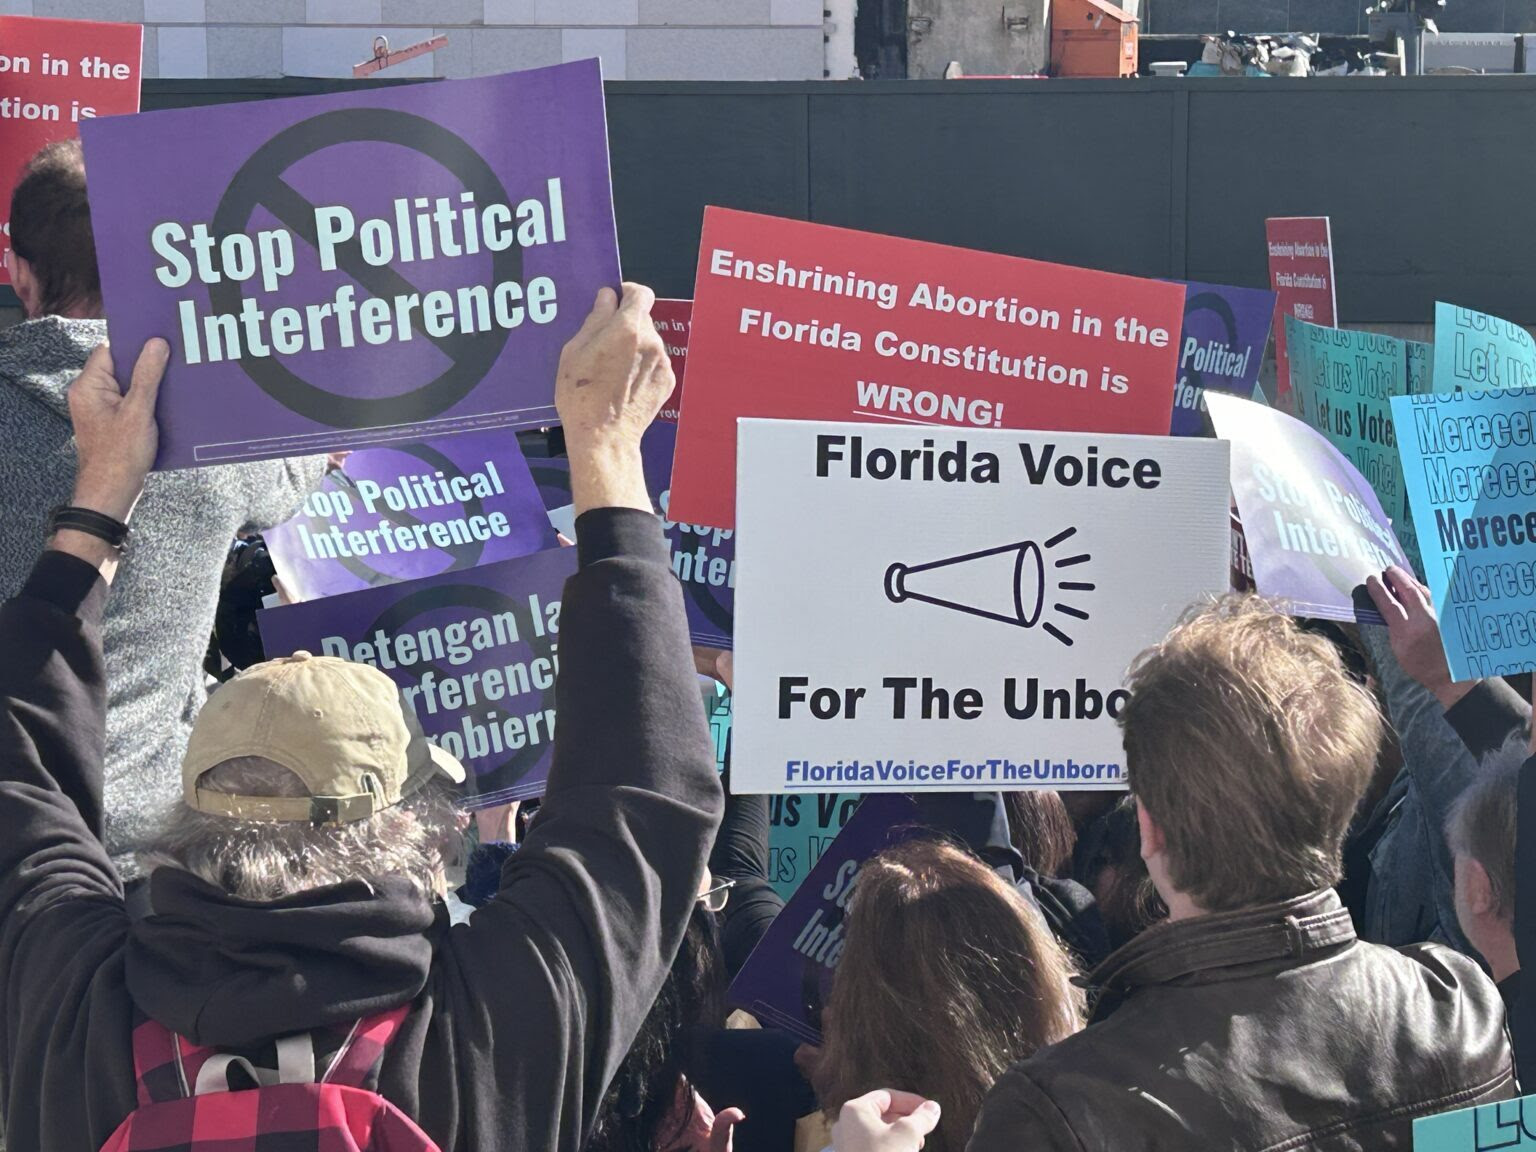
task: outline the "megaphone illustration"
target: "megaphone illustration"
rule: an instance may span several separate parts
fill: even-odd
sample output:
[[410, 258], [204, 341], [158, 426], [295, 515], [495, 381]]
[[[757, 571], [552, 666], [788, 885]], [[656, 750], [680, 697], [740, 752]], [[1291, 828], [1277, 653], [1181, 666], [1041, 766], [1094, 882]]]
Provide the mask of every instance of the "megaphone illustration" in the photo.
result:
[[885, 573], [884, 590], [890, 602], [917, 601], [1026, 629], [1038, 627], [1068, 647], [1074, 641], [1056, 621], [1062, 616], [1087, 621], [1091, 614], [1058, 598], [1060, 592], [1094, 592], [1095, 584], [1080, 579], [1064, 580], [1058, 578], [1092, 559], [1086, 552], [1054, 559], [1049, 553], [1076, 534], [1076, 527], [1068, 527], [1042, 543], [1026, 540], [915, 565], [892, 563]]

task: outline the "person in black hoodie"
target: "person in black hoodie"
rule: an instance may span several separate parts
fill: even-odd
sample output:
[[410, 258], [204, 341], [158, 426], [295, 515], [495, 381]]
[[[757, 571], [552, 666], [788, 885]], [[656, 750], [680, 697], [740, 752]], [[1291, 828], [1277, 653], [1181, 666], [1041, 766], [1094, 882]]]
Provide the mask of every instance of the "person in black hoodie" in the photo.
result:
[[[622, 302], [608, 289], [562, 356], [555, 394], [571, 451], [574, 500], [581, 516], [580, 571], [565, 585], [557, 698], [560, 722], [542, 815], [503, 875], [499, 894], [466, 925], [450, 928], [442, 903], [410, 876], [364, 876], [268, 900], [240, 898], [186, 869], [162, 864], [149, 876], [147, 914], [129, 919], [122, 886], [101, 844], [105, 690], [99, 625], [119, 552], [90, 529], [128, 520], [155, 452], [154, 398], [169, 349], [153, 340], [139, 358], [128, 393], [118, 393], [108, 351], [99, 349], [70, 393], [80, 461], [73, 504], [101, 516], [55, 532], [20, 593], [0, 609], [0, 1011], [0, 1103], [13, 1149], [98, 1149], [136, 1107], [133, 1028], [145, 1015], [199, 1045], [259, 1054], [276, 1039], [408, 1005], [404, 1026], [385, 1051], [377, 1089], [448, 1152], [513, 1149], [578, 1152], [588, 1140], [607, 1087], [665, 978], [692, 912], [723, 802], [696, 684], [683, 605], [640, 469], [639, 438], [672, 387], [672, 371], [648, 316], [652, 293], [626, 284]], [[356, 797], [207, 797], [200, 776], [188, 782], [204, 813], [227, 802], [242, 827], [303, 802], [312, 820], [341, 826]], [[422, 776], [416, 729], [405, 791]], [[375, 717], [383, 730], [410, 726], [398, 709]], [[405, 821], [409, 814], [387, 807], [367, 819]], [[207, 723], [237, 721], [215, 705]]]

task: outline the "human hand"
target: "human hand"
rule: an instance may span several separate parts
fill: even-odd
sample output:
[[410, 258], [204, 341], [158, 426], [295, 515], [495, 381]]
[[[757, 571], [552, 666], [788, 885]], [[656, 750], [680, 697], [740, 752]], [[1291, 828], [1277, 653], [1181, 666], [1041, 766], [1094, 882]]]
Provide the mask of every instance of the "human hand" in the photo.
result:
[[480, 844], [495, 843], [517, 844], [516, 824], [520, 803], [513, 802], [507, 804], [475, 810], [474, 816]]
[[92, 352], [82, 372], [68, 389], [68, 401], [79, 462], [72, 505], [93, 510], [126, 523], [141, 493], [147, 473], [155, 459], [158, 442], [155, 407], [159, 386], [169, 359], [169, 347], [164, 340], [152, 339], [146, 343], [134, 366], [128, 391], [121, 391], [114, 375], [114, 363], [108, 344], [102, 343]]
[[655, 293], [643, 286], [626, 282], [621, 303], [611, 289], [602, 289], [585, 323], [562, 351], [556, 384], [556, 400], [571, 466], [572, 497], [577, 517], [595, 507], [631, 507], [650, 512], [653, 506], [645, 487], [639, 451], [640, 440], [676, 383], [664, 345], [649, 316]]
[[882, 1089], [873, 1091], [844, 1103], [832, 1128], [832, 1145], [836, 1152], [915, 1152], [922, 1148], [925, 1136], [933, 1131], [941, 1116], [940, 1104], [913, 1093]]
[[1405, 672], [1434, 695], [1447, 710], [1470, 691], [1476, 681], [1454, 683], [1451, 678], [1429, 589], [1404, 568], [1393, 565], [1380, 576], [1372, 575], [1366, 579], [1367, 590], [1376, 607], [1386, 621], [1392, 653]]
[[746, 1115], [740, 1108], [727, 1108], [716, 1114], [710, 1128], [707, 1145], [708, 1152], [733, 1152], [732, 1148], [734, 1127], [746, 1119]]
[[733, 657], [731, 651], [698, 646], [694, 646], [693, 651], [696, 670], [700, 675], [709, 676], [717, 680], [725, 686], [728, 691], [733, 691]]

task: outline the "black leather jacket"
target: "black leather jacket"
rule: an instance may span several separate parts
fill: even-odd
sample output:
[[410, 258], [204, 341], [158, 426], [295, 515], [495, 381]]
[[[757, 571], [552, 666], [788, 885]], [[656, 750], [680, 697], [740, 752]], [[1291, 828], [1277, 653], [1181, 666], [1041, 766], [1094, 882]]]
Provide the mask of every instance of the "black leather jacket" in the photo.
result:
[[1015, 1065], [999, 1079], [983, 1106], [969, 1152], [1123, 1152], [1238, 1149], [1254, 1152], [1410, 1149], [1413, 1117], [1514, 1097], [1517, 1091], [1498, 989], [1471, 960], [1435, 944], [1392, 949], [1357, 941], [1348, 914], [1330, 888], [1276, 905], [1155, 926], [1115, 953], [1088, 978], [1104, 991], [1088, 1029]]

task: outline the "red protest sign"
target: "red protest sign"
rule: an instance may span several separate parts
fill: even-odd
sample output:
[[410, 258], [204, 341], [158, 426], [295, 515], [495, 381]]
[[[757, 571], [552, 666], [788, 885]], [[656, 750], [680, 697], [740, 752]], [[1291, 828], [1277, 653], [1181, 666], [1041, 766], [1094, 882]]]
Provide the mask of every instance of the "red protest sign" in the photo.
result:
[[673, 391], [659, 412], [657, 419], [675, 424], [678, 419], [689, 342], [692, 307], [692, 300], [659, 299], [654, 302], [651, 314], [655, 327], [664, 340], [676, 380]]
[[733, 528], [737, 418], [756, 417], [1157, 434], [1167, 434], [1172, 406], [1184, 286], [710, 207], [706, 208], [695, 292], [688, 387], [683, 398], [672, 490], [671, 515], [693, 524]]
[[[10, 200], [22, 166], [45, 144], [77, 135], [79, 121], [93, 117], [135, 112], [139, 109], [142, 32], [141, 25], [9, 16], [0, 17], [0, 238], [8, 261], [10, 245]], [[10, 283], [9, 266], [0, 268], [0, 283]]]
[[1288, 408], [1290, 384], [1284, 317], [1289, 315], [1313, 324], [1328, 327], [1337, 327], [1335, 289], [1329, 217], [1286, 217], [1266, 219], [1266, 234], [1272, 290], [1277, 294], [1274, 326], [1276, 357], [1276, 407]]

